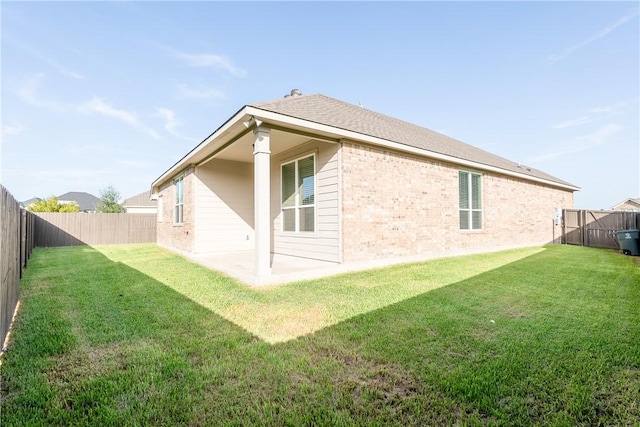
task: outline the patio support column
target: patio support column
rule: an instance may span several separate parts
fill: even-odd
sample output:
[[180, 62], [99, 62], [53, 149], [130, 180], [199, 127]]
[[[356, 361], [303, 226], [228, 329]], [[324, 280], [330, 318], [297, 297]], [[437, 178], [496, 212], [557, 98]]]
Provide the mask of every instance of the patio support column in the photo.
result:
[[255, 250], [255, 274], [259, 276], [271, 275], [270, 245], [271, 236], [270, 189], [270, 129], [263, 126], [257, 126], [254, 130], [254, 212]]

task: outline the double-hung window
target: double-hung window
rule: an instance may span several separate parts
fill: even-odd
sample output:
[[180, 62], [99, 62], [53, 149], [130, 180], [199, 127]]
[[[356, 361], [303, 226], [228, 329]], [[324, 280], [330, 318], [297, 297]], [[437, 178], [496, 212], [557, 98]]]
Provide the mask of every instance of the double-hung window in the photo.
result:
[[313, 154], [281, 165], [281, 199], [282, 221], [282, 230], [286, 232], [315, 232], [315, 156]]
[[182, 176], [174, 180], [175, 194], [174, 219], [174, 223], [179, 224], [183, 223], [183, 218], [184, 196], [184, 177]]
[[478, 230], [482, 229], [482, 175], [470, 172], [459, 171], [459, 203], [460, 225], [460, 230]]

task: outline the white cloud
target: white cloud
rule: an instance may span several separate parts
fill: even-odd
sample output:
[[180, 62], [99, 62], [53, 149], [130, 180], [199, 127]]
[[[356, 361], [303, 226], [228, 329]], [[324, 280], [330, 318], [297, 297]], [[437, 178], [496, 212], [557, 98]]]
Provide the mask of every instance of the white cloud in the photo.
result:
[[609, 123], [598, 130], [592, 133], [576, 138], [570, 143], [534, 157], [530, 158], [528, 162], [535, 163], [562, 157], [589, 149], [601, 145], [608, 143], [612, 137], [619, 133], [622, 129], [621, 125], [614, 123]]
[[178, 94], [181, 98], [196, 99], [225, 99], [225, 96], [223, 92], [214, 88], [201, 87], [195, 88], [183, 83], [177, 85]]
[[579, 141], [583, 141], [589, 146], [599, 145], [605, 143], [608, 139], [622, 130], [622, 126], [618, 124], [614, 123], [609, 123], [601, 128], [597, 131], [593, 133], [577, 138]]
[[17, 90], [17, 95], [26, 103], [36, 107], [45, 108], [57, 111], [64, 111], [68, 108], [63, 104], [46, 99], [39, 94], [42, 84], [42, 83], [45, 78], [45, 73], [40, 73], [33, 76], [28, 77], [24, 80], [22, 85]]
[[11, 124], [3, 124], [1, 128], [1, 132], [3, 137], [6, 136], [12, 136], [17, 135], [21, 133], [25, 130], [24, 126], [20, 123], [16, 122], [12, 122]]
[[227, 57], [223, 55], [204, 53], [194, 54], [183, 52], [170, 48], [170, 50], [174, 56], [182, 60], [187, 66], [194, 67], [210, 67], [223, 70], [236, 77], [243, 77], [247, 74], [245, 70], [233, 64], [233, 62]]
[[62, 75], [79, 80], [84, 80], [84, 76], [81, 74], [63, 65], [59, 62], [42, 53], [42, 52], [29, 45], [16, 37], [14, 37], [10, 34], [3, 34], [3, 41], [6, 40], [18, 46], [50, 66]]
[[164, 120], [164, 129], [170, 134], [176, 137], [186, 139], [193, 139], [188, 137], [181, 134], [177, 129], [183, 125], [177, 120], [175, 116], [175, 112], [169, 109], [165, 108], [157, 108], [156, 112], [154, 116], [160, 118]]
[[562, 129], [576, 126], [588, 123], [589, 123], [593, 120], [590, 120], [588, 116], [584, 116], [577, 119], [562, 122], [557, 124], [552, 127], [555, 129]]
[[24, 48], [32, 53], [36, 57], [46, 63], [61, 74], [74, 79], [80, 80], [84, 80], [84, 76], [68, 68], [56, 61], [42, 54], [38, 51], [26, 45], [23, 45]]
[[139, 125], [139, 122], [134, 113], [131, 113], [124, 110], [119, 110], [106, 103], [102, 98], [94, 97], [92, 100], [84, 104], [80, 108], [80, 112], [86, 113], [95, 112], [116, 118], [129, 124], [135, 127]]
[[165, 120], [165, 124], [164, 127], [167, 132], [174, 135], [176, 134], [176, 128], [180, 126], [179, 122], [175, 118], [175, 113], [171, 110], [164, 108], [158, 108], [155, 115]]
[[563, 129], [578, 126], [605, 119], [609, 119], [623, 112], [630, 105], [638, 102], [638, 98], [627, 101], [624, 101], [619, 103], [607, 106], [603, 106], [592, 108], [587, 111], [590, 114], [574, 119], [561, 122], [552, 126], [555, 129]]
[[558, 54], [553, 54], [547, 57], [546, 61], [549, 66], [564, 59], [572, 54], [576, 51], [604, 37], [620, 26], [629, 21], [638, 14], [638, 10], [634, 10], [634, 11], [624, 16], [612, 24], [593, 35], [571, 47], [567, 48], [562, 52]]
[[621, 112], [631, 105], [637, 103], [639, 99], [635, 98], [627, 101], [620, 102], [616, 104], [609, 105], [592, 108], [587, 112], [591, 113], [610, 113], [612, 114]]
[[78, 111], [85, 114], [97, 113], [114, 118], [128, 124], [138, 130], [146, 133], [156, 139], [161, 139], [157, 132], [145, 126], [140, 122], [135, 113], [120, 109], [115, 108], [106, 102], [101, 98], [95, 97], [90, 101], [86, 102], [78, 107]]

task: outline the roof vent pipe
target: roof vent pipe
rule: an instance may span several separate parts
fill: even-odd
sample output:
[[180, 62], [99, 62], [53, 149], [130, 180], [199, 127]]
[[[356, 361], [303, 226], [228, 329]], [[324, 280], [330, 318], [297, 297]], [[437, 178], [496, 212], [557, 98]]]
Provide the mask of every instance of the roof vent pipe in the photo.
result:
[[291, 90], [290, 94], [286, 94], [284, 97], [284, 98], [293, 97], [302, 96], [302, 92], [298, 89], [295, 89]]

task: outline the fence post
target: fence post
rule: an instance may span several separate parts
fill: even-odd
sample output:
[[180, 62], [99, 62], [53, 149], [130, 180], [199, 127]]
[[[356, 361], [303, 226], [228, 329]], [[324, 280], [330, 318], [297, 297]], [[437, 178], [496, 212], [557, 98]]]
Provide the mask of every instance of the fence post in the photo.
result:
[[587, 211], [582, 211], [580, 212], [582, 217], [582, 222], [581, 226], [582, 234], [582, 246], [589, 246], [589, 238], [587, 235], [588, 230], [587, 227]]
[[0, 184], [0, 345], [4, 344], [18, 301], [21, 264], [20, 242], [21, 236], [21, 214], [19, 205], [15, 198]]
[[157, 243], [156, 214], [114, 213], [34, 213], [36, 220], [36, 247], [51, 247], [106, 244], [149, 243]]

